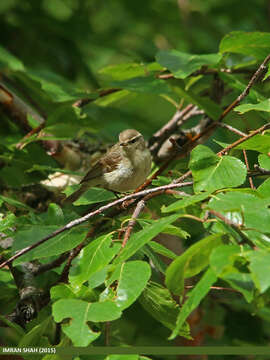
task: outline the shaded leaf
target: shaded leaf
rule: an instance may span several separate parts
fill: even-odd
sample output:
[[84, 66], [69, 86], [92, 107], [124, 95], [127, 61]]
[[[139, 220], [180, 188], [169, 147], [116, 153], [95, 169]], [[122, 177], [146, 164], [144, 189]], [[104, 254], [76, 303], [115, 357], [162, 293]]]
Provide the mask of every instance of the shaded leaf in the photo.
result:
[[194, 72], [194, 71], [199, 70], [202, 66], [209, 65], [215, 66], [221, 59], [223, 57], [219, 54], [210, 54], [200, 55], [190, 54], [182, 52], [175, 50], [162, 50], [157, 53], [156, 58], [157, 62], [172, 72], [175, 77], [183, 79]]
[[217, 278], [212, 269], [208, 269], [200, 280], [196, 285], [194, 289], [187, 294], [188, 298], [185, 302], [181, 309], [177, 319], [176, 325], [169, 339], [174, 339], [178, 334], [183, 325], [187, 318], [195, 308], [199, 305], [201, 301], [206, 295], [209, 292], [210, 288], [215, 282]]
[[183, 254], [178, 257], [171, 263], [167, 269], [165, 282], [167, 286], [173, 293], [177, 294], [181, 294], [184, 288], [184, 279], [195, 275], [202, 271], [209, 263], [209, 257], [213, 249], [218, 246], [222, 243], [222, 234], [215, 234], [207, 237], [199, 241], [193, 245], [188, 248]]
[[[140, 303], [147, 312], [154, 318], [168, 328], [172, 330], [174, 329], [179, 311], [179, 306], [176, 302], [172, 297], [168, 289], [157, 283], [151, 281], [147, 286], [139, 299]], [[179, 335], [190, 339], [188, 327], [179, 330]]]

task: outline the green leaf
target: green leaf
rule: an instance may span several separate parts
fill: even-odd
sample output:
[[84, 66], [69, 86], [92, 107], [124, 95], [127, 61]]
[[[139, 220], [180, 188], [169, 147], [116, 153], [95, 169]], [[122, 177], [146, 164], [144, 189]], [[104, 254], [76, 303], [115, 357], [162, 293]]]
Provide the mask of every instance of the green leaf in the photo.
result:
[[145, 77], [138, 77], [120, 81], [114, 81], [110, 84], [111, 86], [120, 88], [140, 93], [149, 93], [159, 95], [164, 94], [171, 95], [172, 92], [169, 87], [167, 83], [153, 76], [149, 76]]
[[165, 282], [167, 286], [173, 293], [178, 294], [182, 294], [184, 287], [184, 279], [195, 275], [201, 272], [209, 263], [209, 257], [213, 249], [218, 246], [222, 243], [222, 234], [215, 234], [207, 237], [199, 241], [193, 245], [188, 248], [183, 254], [178, 257], [171, 263], [167, 269]]
[[0, 194], [0, 199], [1, 199], [5, 202], [17, 208], [21, 208], [26, 209], [31, 211], [32, 209], [32, 208], [21, 202], [15, 199], [1, 195]]
[[140, 360], [139, 355], [128, 355], [126, 354], [122, 355], [118, 355], [114, 354], [116, 355], [111, 355], [107, 356], [105, 360]]
[[270, 170], [270, 156], [265, 154], [260, 154], [258, 157], [259, 164], [261, 168], [263, 168], [267, 170]]
[[236, 187], [244, 183], [247, 171], [245, 166], [239, 159], [229, 156], [220, 157], [207, 147], [203, 145], [199, 145], [194, 149], [192, 150], [189, 165], [191, 171], [194, 179], [194, 191], [197, 193], [204, 190], [211, 192], [227, 187]]
[[81, 125], [80, 116], [80, 109], [74, 107], [70, 105], [64, 105], [57, 107], [54, 111], [50, 113], [46, 121], [46, 125], [44, 129], [45, 132], [55, 135], [58, 139], [71, 137], [74, 138], [76, 134], [80, 129]]
[[220, 245], [213, 250], [210, 256], [210, 266], [217, 276], [221, 276], [222, 272], [226, 270], [226, 268], [232, 265], [235, 259], [235, 255], [236, 255], [240, 254], [241, 250], [240, 246], [236, 245]]
[[[227, 217], [235, 222], [240, 224], [244, 221], [245, 226], [249, 228], [257, 229], [260, 231], [270, 232], [270, 211], [268, 207], [270, 203], [270, 198], [261, 198], [259, 192], [253, 191], [253, 193], [248, 193], [241, 191], [233, 191], [222, 194], [217, 194], [214, 199], [209, 202], [208, 207], [216, 211], [226, 213], [226, 217]], [[231, 219], [232, 215], [232, 212], [239, 212], [238, 221], [235, 218]]]
[[74, 286], [79, 286], [89, 279], [93, 274], [103, 269], [107, 265], [108, 265], [113, 258], [118, 253], [121, 246], [120, 244], [113, 244], [112, 239], [112, 234], [107, 234], [99, 237], [86, 246], [82, 251], [82, 255], [80, 259], [78, 264], [74, 267], [72, 267], [69, 277], [70, 282]]
[[[140, 303], [147, 312], [154, 318], [172, 331], [174, 329], [178, 313], [179, 313], [179, 306], [173, 298], [170, 293], [168, 289], [157, 283], [151, 281], [147, 286], [140, 297], [139, 300]], [[180, 329], [178, 335], [190, 338], [189, 333], [186, 329]]]
[[188, 197], [184, 197], [183, 199], [176, 201], [173, 203], [166, 207], [162, 207], [162, 212], [164, 213], [173, 212], [184, 208], [194, 204], [198, 202], [200, 202], [208, 198], [210, 194], [210, 192], [204, 192], [202, 193], [196, 194]]
[[110, 76], [112, 79], [117, 80], [126, 80], [132, 78], [141, 77], [146, 75], [144, 74], [155, 71], [160, 71], [163, 69], [159, 64], [155, 63], [146, 64], [132, 63], [122, 63], [120, 64], [110, 65], [105, 67], [100, 70], [99, 71], [100, 74]]
[[44, 320], [42, 322], [35, 326], [27, 333], [22, 337], [18, 345], [19, 347], [38, 346], [42, 347], [46, 347], [50, 346], [50, 344], [48, 338], [48, 332], [52, 331], [54, 326], [51, 315]]
[[114, 300], [116, 304], [122, 311], [130, 306], [140, 295], [144, 289], [151, 275], [151, 269], [148, 263], [144, 261], [129, 261], [118, 266], [114, 272], [109, 280], [109, 284], [110, 283], [117, 280], [118, 282], [116, 293]]
[[[55, 102], [61, 102], [74, 101], [78, 99], [78, 98], [82, 98], [86, 97], [91, 98], [91, 94], [87, 94], [83, 91], [75, 88], [74, 83], [69, 82], [67, 79], [63, 77], [58, 74], [52, 72], [47, 69], [43, 69], [41, 70], [28, 70], [27, 75], [32, 79], [40, 83], [41, 89], [45, 92], [47, 96], [50, 96], [51, 100]], [[93, 99], [97, 96], [94, 94]]]
[[213, 66], [217, 64], [221, 60], [222, 56], [219, 54], [210, 54], [200, 55], [190, 54], [182, 52], [175, 50], [162, 50], [157, 53], [156, 57], [156, 61], [163, 66], [170, 70], [176, 78], [184, 79], [189, 75], [198, 70], [203, 66], [209, 65]]
[[270, 197], [270, 178], [269, 178], [265, 180], [257, 189], [258, 192], [264, 197]]
[[189, 103], [191, 103], [197, 105], [200, 109], [204, 110], [207, 115], [212, 119], [214, 120], [218, 120], [222, 112], [220, 106], [219, 106], [213, 101], [209, 98], [204, 97], [199, 94], [194, 93], [191, 89], [187, 90], [183, 84], [179, 83], [177, 87], [174, 88], [175, 92], [181, 97], [182, 97]]
[[3, 232], [10, 229], [15, 224], [16, 220], [16, 216], [12, 213], [8, 213], [3, 219], [2, 214], [0, 214], [0, 231]]
[[115, 265], [121, 263], [125, 261], [133, 255], [142, 247], [165, 229], [167, 225], [173, 223], [180, 216], [176, 215], [171, 215], [171, 216], [160, 219], [154, 223], [147, 226], [139, 232], [133, 234], [130, 238], [126, 245], [113, 262]]
[[[87, 233], [87, 229], [82, 227], [78, 227], [67, 231], [45, 242], [14, 261], [14, 265], [35, 259], [44, 258], [52, 256], [61, 254], [76, 247], [79, 243], [83, 241]], [[35, 243], [59, 228], [59, 226], [45, 225], [34, 225], [30, 226], [26, 226], [24, 230], [20, 230], [15, 236], [15, 241], [13, 247], [13, 251], [16, 251], [22, 249]]]
[[249, 268], [251, 272], [252, 277], [256, 285], [260, 292], [260, 293], [264, 293], [270, 286], [270, 278], [268, 275], [270, 271], [270, 252], [266, 251], [258, 250], [257, 251], [253, 251], [248, 253], [246, 256], [249, 259], [250, 263]]
[[246, 141], [236, 146], [235, 149], [239, 149], [254, 150], [263, 153], [268, 153], [270, 149], [270, 133], [269, 131], [262, 134], [258, 134], [254, 136]]
[[[25, 334], [24, 330], [17, 324], [16, 323], [9, 320], [4, 316], [0, 314], [0, 318], [1, 322], [5, 324], [14, 331], [16, 335], [19, 339], [23, 338], [23, 337]], [[2, 325], [1, 326], [2, 328]]]
[[14, 71], [24, 71], [25, 69], [23, 63], [17, 58], [12, 54], [6, 50], [6, 49], [1, 46], [0, 47], [0, 68], [4, 68], [7, 67]]
[[183, 325], [187, 318], [195, 308], [199, 305], [201, 301], [206, 295], [209, 291], [211, 287], [217, 279], [212, 269], [208, 269], [200, 280], [196, 285], [194, 289], [187, 294], [188, 298], [181, 309], [179, 315], [177, 319], [176, 325], [169, 339], [174, 339], [178, 334]]
[[266, 57], [270, 52], [270, 34], [262, 32], [252, 32], [234, 31], [224, 36], [224, 37], [221, 41], [219, 48], [220, 52], [223, 53], [229, 52], [236, 53], [253, 56], [258, 59], [262, 59]]
[[[116, 197], [114, 193], [110, 191], [105, 189], [92, 187], [88, 190], [79, 198], [72, 204], [76, 206], [94, 204], [110, 200], [117, 198]], [[72, 189], [81, 187], [77, 185], [76, 186], [72, 185], [74, 186], [69, 186], [68, 189], [63, 192], [69, 195], [73, 192], [69, 191], [72, 187]]]
[[241, 114], [243, 114], [251, 110], [258, 111], [270, 112], [270, 99], [268, 99], [256, 104], [243, 104], [238, 106], [234, 108], [234, 111], [238, 112]]
[[168, 249], [166, 247], [159, 243], [154, 241], [150, 241], [148, 244], [152, 249], [155, 252], [166, 257], [173, 259], [177, 258], [177, 255], [175, 253]]
[[103, 322], [115, 320], [121, 316], [121, 312], [115, 303], [110, 301], [90, 303], [76, 299], [62, 299], [55, 302], [52, 307], [53, 316], [56, 322], [60, 322], [67, 318], [72, 319], [68, 325], [62, 325], [62, 330], [72, 341], [74, 346], [87, 346], [100, 336], [100, 332], [93, 332], [87, 324], [88, 321], [95, 322]]
[[221, 245], [213, 250], [210, 256], [210, 266], [217, 276], [222, 279], [229, 283], [231, 287], [241, 292], [244, 296], [247, 302], [252, 302], [254, 295], [254, 285], [251, 278], [250, 273], [242, 272], [238, 269], [235, 264], [240, 257], [241, 260], [242, 253], [241, 255], [242, 249], [239, 245]]
[[208, 207], [214, 210], [219, 212], [238, 211], [253, 210], [257, 211], [263, 208], [266, 208], [270, 203], [270, 199], [265, 199], [260, 197], [258, 193], [255, 191], [252, 193], [237, 190], [235, 191], [229, 191], [225, 193], [220, 193], [215, 195], [208, 204]]

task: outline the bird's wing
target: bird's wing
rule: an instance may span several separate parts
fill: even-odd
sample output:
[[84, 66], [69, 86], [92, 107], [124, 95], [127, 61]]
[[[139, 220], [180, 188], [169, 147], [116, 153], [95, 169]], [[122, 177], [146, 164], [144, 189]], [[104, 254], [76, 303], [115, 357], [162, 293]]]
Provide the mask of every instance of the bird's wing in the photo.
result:
[[82, 183], [101, 177], [104, 173], [108, 173], [111, 172], [117, 168], [118, 164], [121, 160], [122, 158], [121, 154], [117, 148], [117, 151], [114, 145], [104, 156], [100, 158], [96, 164], [91, 168], [81, 181], [80, 183]]

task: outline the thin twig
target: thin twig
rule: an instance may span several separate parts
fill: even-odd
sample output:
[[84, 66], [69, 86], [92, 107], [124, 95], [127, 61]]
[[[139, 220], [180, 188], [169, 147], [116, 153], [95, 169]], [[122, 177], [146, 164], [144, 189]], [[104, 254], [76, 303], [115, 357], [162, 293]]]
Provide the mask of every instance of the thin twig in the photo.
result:
[[[80, 108], [88, 104], [89, 103], [94, 101], [98, 99], [95, 97], [93, 98], [86, 98], [78, 100], [74, 103], [73, 104], [74, 107], [78, 107]], [[103, 97], [111, 94], [123, 90], [119, 88], [112, 88], [110, 89], [100, 90], [97, 97]]]
[[152, 194], [157, 194], [164, 193], [168, 189], [179, 188], [187, 186], [191, 186], [194, 182], [187, 182], [183, 183], [171, 183], [171, 184], [149, 189], [128, 195], [116, 200], [97, 209], [91, 212], [80, 218], [74, 220], [62, 227], [53, 232], [39, 241], [25, 248], [20, 250], [14, 255], [7, 260], [0, 264], [0, 269], [2, 268], [16, 259], [26, 253], [52, 238], [85, 222], [97, 215], [99, 215], [105, 211], [122, 203], [131, 199], [137, 198]]
[[256, 170], [260, 172], [256, 174], [252, 174], [251, 172], [250, 176], [266, 175], [270, 175], [270, 170], [265, 169], [260, 167], [256, 164], [254, 166], [255, 171]]
[[227, 124], [219, 122], [217, 122], [217, 125], [220, 127], [225, 128], [234, 133], [240, 136], [246, 136], [247, 134]]
[[268, 129], [270, 128], [270, 123], [267, 123], [258, 129], [253, 131], [248, 135], [245, 136], [231, 144], [216, 154], [219, 155], [223, 155], [229, 151], [233, 148], [242, 143], [246, 141], [256, 135], [263, 132]]
[[[247, 169], [248, 173], [250, 170], [250, 169], [247, 156], [246, 152], [247, 151], [243, 149], [243, 153], [245, 162]], [[255, 186], [254, 186], [252, 177], [248, 175], [249, 183], [250, 183], [250, 187], [253, 189], [255, 189]]]
[[[210, 289], [211, 290], [227, 291], [229, 291], [234, 292], [239, 293], [241, 292], [237, 290], [232, 288], [223, 287], [215, 286], [211, 286]], [[185, 289], [191, 289], [195, 287], [195, 285], [187, 285], [183, 287], [185, 287]]]
[[[171, 119], [159, 130], [155, 133], [149, 141], [150, 146], [149, 149], [153, 155], [156, 155], [162, 144], [171, 134], [177, 130], [177, 128], [182, 124], [179, 124], [179, 120], [182, 120], [185, 115], [189, 114], [192, 110], [196, 109], [195, 105], [191, 104], [189, 104], [182, 110], [177, 109], [177, 110]], [[188, 118], [190, 117], [186, 117], [186, 121]]]
[[125, 246], [131, 234], [132, 230], [135, 225], [137, 219], [143, 209], [144, 209], [145, 205], [145, 201], [143, 199], [138, 202], [136, 207], [133, 213], [132, 217], [129, 222], [127, 228], [125, 232], [124, 239], [122, 243], [122, 247], [126, 247]]

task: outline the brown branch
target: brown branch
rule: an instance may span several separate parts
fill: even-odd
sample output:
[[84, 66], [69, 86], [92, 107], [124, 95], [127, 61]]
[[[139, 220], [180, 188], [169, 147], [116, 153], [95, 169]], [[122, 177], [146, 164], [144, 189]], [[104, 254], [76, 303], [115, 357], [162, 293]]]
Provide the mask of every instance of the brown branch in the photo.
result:
[[124, 236], [124, 239], [122, 243], [122, 247], [126, 247], [125, 246], [131, 234], [132, 230], [135, 225], [137, 219], [141, 212], [144, 208], [145, 207], [145, 203], [144, 199], [143, 199], [138, 202], [136, 207], [133, 213], [132, 217], [129, 222]]
[[[162, 144], [172, 133], [176, 131], [178, 127], [183, 124], [178, 124], [180, 119], [181, 120], [183, 121], [184, 116], [188, 114], [193, 111], [196, 107], [192, 104], [188, 104], [182, 111], [178, 109], [170, 120], [159, 130], [150, 138], [149, 143], [150, 147], [149, 148], [150, 152], [154, 155], [156, 155]], [[186, 121], [188, 118], [190, 117], [186, 117]]]
[[247, 134], [227, 124], [219, 122], [215, 123], [220, 127], [225, 128], [234, 133], [240, 136], [246, 136]]
[[41, 274], [54, 268], [58, 267], [64, 262], [65, 262], [69, 255], [69, 252], [64, 252], [66, 253], [61, 254], [58, 258], [53, 261], [49, 263], [42, 264], [35, 269], [33, 271], [33, 275], [36, 276]]
[[[243, 153], [245, 162], [247, 169], [248, 173], [250, 170], [248, 160], [246, 152], [247, 151], [243, 149]], [[248, 176], [249, 181], [251, 189], [255, 189], [255, 187], [253, 183], [253, 180], [251, 176]]]
[[248, 135], [245, 136], [231, 144], [216, 154], [219, 155], [223, 155], [229, 151], [233, 148], [242, 143], [246, 141], [256, 135], [263, 132], [268, 129], [270, 128], [270, 123], [267, 123], [258, 129], [253, 131]]
[[234, 222], [228, 219], [222, 214], [214, 210], [209, 210], [209, 214], [210, 213], [217, 217], [221, 220], [226, 224], [232, 227], [237, 233], [240, 236], [244, 243], [248, 244], [253, 250], [255, 247], [251, 240], [242, 232], [240, 228], [242, 225], [235, 224]]
[[68, 278], [69, 272], [73, 259], [79, 254], [82, 249], [86, 244], [86, 240], [93, 234], [95, 230], [95, 226], [93, 226], [88, 232], [87, 234], [81, 243], [79, 244], [73, 249], [69, 252], [69, 256], [66, 264], [60, 276], [60, 280], [59, 278], [58, 282], [68, 283]]
[[266, 175], [270, 175], [270, 170], [265, 169], [260, 167], [256, 164], [254, 165], [254, 169], [258, 171], [259, 173], [254, 174], [251, 172], [250, 176], [255, 176]]
[[[211, 286], [210, 289], [211, 290], [225, 291], [229, 291], [238, 293], [242, 293], [241, 292], [235, 289], [231, 288], [223, 287], [215, 286]], [[195, 287], [195, 285], [185, 285], [184, 288], [187, 289], [191, 289]]]
[[[80, 108], [92, 102], [97, 100], [97, 98], [85, 98], [83, 99], [77, 100], [73, 105], [74, 107], [78, 107]], [[119, 88], [112, 88], [110, 89], [100, 90], [98, 93], [98, 97], [103, 97], [111, 94], [123, 90]]]
[[242, 93], [238, 96], [236, 100], [227, 107], [222, 114], [219, 120], [219, 121], [222, 119], [233, 109], [248, 95], [251, 89], [251, 88], [257, 81], [261, 76], [263, 73], [267, 68], [266, 66], [270, 60], [270, 55], [268, 55], [264, 60], [257, 70], [253, 75], [247, 86]]
[[14, 255], [5, 261], [0, 264], [0, 269], [7, 265], [19, 257], [33, 249], [39, 246], [50, 239], [87, 221], [93, 217], [99, 215], [107, 210], [120, 204], [131, 199], [133, 199], [141, 197], [152, 194], [159, 194], [163, 193], [168, 189], [179, 188], [187, 186], [191, 186], [194, 182], [187, 182], [179, 184], [171, 183], [171, 184], [158, 187], [127, 195], [123, 197], [101, 207], [89, 213], [82, 217], [72, 221], [60, 228], [50, 234], [39, 241], [25, 248], [20, 250]]

